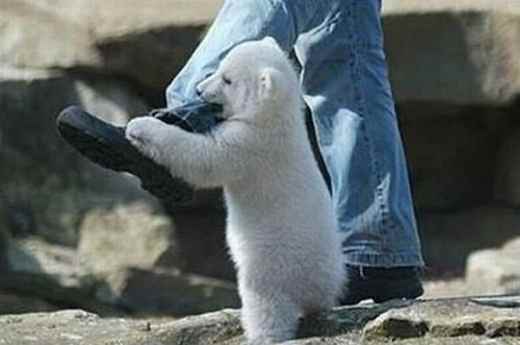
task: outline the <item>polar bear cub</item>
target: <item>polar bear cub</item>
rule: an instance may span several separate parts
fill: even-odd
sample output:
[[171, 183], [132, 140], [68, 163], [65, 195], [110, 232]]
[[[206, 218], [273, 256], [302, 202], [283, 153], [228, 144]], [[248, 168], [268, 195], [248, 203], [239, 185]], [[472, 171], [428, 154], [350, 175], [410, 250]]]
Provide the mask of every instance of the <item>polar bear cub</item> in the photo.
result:
[[208, 101], [222, 104], [224, 121], [209, 134], [203, 135], [190, 133], [150, 117], [134, 119], [127, 125], [126, 136], [137, 148], [160, 164], [168, 167], [172, 174], [200, 187], [223, 186], [228, 214], [226, 236], [231, 255], [237, 269], [239, 293], [242, 301], [242, 323], [249, 344], [261, 345], [281, 342], [295, 337], [299, 320], [303, 315], [330, 309], [334, 304], [342, 289], [344, 274], [334, 212], [329, 194], [311, 150], [305, 129], [302, 98], [297, 75], [285, 54], [271, 37], [262, 40], [242, 43], [231, 50], [213, 75], [197, 86], [201, 97]]

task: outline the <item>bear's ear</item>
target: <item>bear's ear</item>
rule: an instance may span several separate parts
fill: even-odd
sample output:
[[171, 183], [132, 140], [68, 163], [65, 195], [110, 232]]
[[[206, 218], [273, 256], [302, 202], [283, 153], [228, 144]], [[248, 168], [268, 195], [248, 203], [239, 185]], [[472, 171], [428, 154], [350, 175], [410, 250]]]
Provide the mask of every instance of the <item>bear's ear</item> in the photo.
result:
[[274, 68], [266, 67], [260, 71], [259, 78], [259, 95], [261, 99], [274, 99], [276, 93], [275, 91], [277, 82], [276, 79], [277, 72]]

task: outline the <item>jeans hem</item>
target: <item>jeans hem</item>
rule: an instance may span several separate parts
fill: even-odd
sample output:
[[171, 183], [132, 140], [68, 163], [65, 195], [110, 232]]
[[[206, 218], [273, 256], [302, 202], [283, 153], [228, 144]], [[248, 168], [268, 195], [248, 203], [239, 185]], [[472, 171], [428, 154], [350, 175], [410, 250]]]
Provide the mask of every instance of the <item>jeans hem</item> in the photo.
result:
[[421, 256], [417, 254], [386, 254], [364, 253], [349, 253], [343, 254], [344, 262], [345, 264], [361, 266], [378, 267], [396, 267], [411, 266], [421, 268], [425, 267], [425, 264]]

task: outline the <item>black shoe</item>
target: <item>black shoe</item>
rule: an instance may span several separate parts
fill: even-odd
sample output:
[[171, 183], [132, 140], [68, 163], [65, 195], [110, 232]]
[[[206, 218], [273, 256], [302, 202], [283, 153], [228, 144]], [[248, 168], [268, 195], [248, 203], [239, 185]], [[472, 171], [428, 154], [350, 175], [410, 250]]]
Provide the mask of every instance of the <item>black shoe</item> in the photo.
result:
[[[194, 189], [188, 184], [177, 178], [173, 178], [166, 168], [154, 162], [149, 158], [141, 154], [125, 137], [125, 127], [115, 126], [103, 121], [75, 106], [71, 106], [62, 111], [57, 120], [58, 131], [65, 140], [83, 155], [95, 163], [106, 168], [120, 172], [128, 172], [138, 177], [141, 181], [141, 187], [169, 205], [184, 205], [193, 200]], [[155, 110], [150, 113], [165, 122], [177, 126], [191, 132], [202, 133], [210, 130], [217, 123], [213, 114], [220, 112], [220, 106], [212, 104], [197, 102], [183, 107], [171, 110]]]
[[342, 297], [340, 301], [340, 305], [354, 305], [364, 300], [371, 299], [375, 302], [379, 303], [394, 299], [414, 299], [419, 297], [424, 293], [419, 274], [419, 269], [415, 267], [399, 267], [393, 268], [365, 267], [346, 265], [347, 281]]

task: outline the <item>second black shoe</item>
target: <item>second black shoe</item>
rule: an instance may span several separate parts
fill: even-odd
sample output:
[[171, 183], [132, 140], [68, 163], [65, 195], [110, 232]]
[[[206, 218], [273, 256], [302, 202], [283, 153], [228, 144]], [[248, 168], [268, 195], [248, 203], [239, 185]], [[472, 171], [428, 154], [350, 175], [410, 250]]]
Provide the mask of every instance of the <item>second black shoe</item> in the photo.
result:
[[343, 296], [340, 301], [340, 305], [354, 305], [364, 300], [371, 299], [375, 302], [379, 303], [394, 299], [414, 299], [419, 297], [423, 294], [423, 290], [418, 267], [399, 267], [393, 268], [365, 267], [346, 265], [347, 281], [343, 292]]

